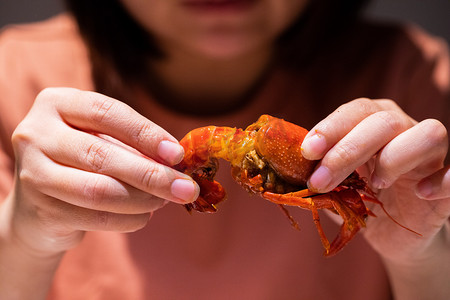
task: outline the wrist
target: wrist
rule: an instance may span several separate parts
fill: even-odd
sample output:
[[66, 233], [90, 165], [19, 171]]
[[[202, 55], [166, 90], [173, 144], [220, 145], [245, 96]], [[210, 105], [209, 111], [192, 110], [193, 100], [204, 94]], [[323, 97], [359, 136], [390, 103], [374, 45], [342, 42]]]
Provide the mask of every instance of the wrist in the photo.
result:
[[38, 251], [30, 247], [19, 238], [14, 232], [12, 224], [12, 203], [11, 199], [6, 199], [0, 206], [0, 299], [45, 299], [47, 293], [52, 281], [55, 272], [64, 253], [63, 251], [45, 252], [47, 251]]
[[24, 208], [19, 208], [21, 205], [18, 200], [14, 198], [14, 194], [12, 192], [0, 205], [0, 235], [1, 243], [5, 244], [30, 257], [42, 260], [47, 258], [51, 260], [55, 257], [61, 256], [67, 250], [72, 248], [78, 244], [84, 236], [84, 232], [66, 229], [55, 222], [38, 219], [39, 212], [39, 208], [30, 207]]
[[43, 258], [35, 256], [23, 248], [11, 243], [0, 241], [0, 299], [45, 299], [52, 282], [56, 270], [64, 253]]
[[449, 233], [444, 227], [430, 242], [424, 250], [416, 252], [416, 255], [409, 255], [404, 259], [395, 259], [383, 258], [384, 263], [391, 283], [394, 294], [394, 298], [398, 300], [406, 299], [410, 300], [419, 299], [450, 299], [450, 286], [447, 281], [450, 276], [450, 260]]

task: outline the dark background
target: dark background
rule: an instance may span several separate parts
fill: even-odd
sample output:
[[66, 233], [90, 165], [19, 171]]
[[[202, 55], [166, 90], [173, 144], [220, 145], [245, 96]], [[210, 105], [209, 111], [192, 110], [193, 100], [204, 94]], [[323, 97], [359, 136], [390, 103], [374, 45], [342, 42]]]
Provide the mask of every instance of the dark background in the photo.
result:
[[[405, 22], [413, 22], [418, 24], [432, 34], [442, 36], [450, 43], [450, 0], [373, 0], [367, 9], [366, 14], [371, 18], [386, 20], [392, 20]], [[19, 23], [42, 20], [64, 10], [64, 7], [61, 0], [0, 0], [0, 27], [12, 23]]]

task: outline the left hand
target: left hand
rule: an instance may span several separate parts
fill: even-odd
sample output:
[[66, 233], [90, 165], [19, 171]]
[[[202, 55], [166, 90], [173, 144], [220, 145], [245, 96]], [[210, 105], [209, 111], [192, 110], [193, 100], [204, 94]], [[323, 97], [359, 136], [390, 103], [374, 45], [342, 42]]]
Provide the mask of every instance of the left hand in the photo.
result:
[[448, 140], [447, 131], [442, 123], [431, 118], [418, 123], [406, 114], [392, 100], [380, 100], [358, 99], [341, 106], [313, 128], [306, 137], [302, 145], [304, 156], [309, 159], [321, 160], [316, 170], [310, 178], [309, 187], [322, 192], [329, 192], [357, 168], [361, 176], [368, 178], [369, 183], [388, 212], [400, 223], [422, 235], [417, 235], [397, 225], [377, 205], [373, 209], [378, 218], [368, 217], [365, 236], [374, 249], [384, 258], [399, 263], [408, 263], [425, 259], [449, 249], [450, 233], [449, 219], [450, 213], [450, 166], [443, 166], [448, 150]]

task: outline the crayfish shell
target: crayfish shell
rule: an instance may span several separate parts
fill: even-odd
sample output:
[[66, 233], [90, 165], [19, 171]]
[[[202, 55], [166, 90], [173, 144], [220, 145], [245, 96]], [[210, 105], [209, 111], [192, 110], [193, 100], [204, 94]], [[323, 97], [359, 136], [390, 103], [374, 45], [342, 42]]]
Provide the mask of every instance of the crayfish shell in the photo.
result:
[[257, 133], [255, 148], [257, 152], [272, 168], [276, 173], [288, 183], [299, 186], [306, 186], [306, 181], [312, 173], [318, 161], [313, 161], [305, 159], [301, 152], [301, 144], [308, 131], [302, 127], [280, 119], [274, 118], [270, 118], [268, 122], [261, 126]]

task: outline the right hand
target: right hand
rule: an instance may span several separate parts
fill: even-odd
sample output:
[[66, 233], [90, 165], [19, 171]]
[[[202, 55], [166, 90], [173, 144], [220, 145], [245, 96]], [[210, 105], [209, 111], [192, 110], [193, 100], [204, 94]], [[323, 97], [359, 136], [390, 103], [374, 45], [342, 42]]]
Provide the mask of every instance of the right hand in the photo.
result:
[[160, 208], [168, 201], [184, 204], [194, 201], [198, 197], [199, 188], [191, 178], [169, 167], [182, 159], [184, 152], [177, 140], [164, 130], [121, 102], [97, 93], [87, 92], [66, 88], [54, 88], [45, 90], [39, 94], [31, 110], [15, 131], [12, 138], [16, 159], [14, 188], [2, 208], [2, 213], [9, 221], [7, 237], [39, 255], [51, 255], [61, 253], [77, 245], [86, 231], [107, 231], [128, 232], [137, 230], [145, 226], [152, 212]]

